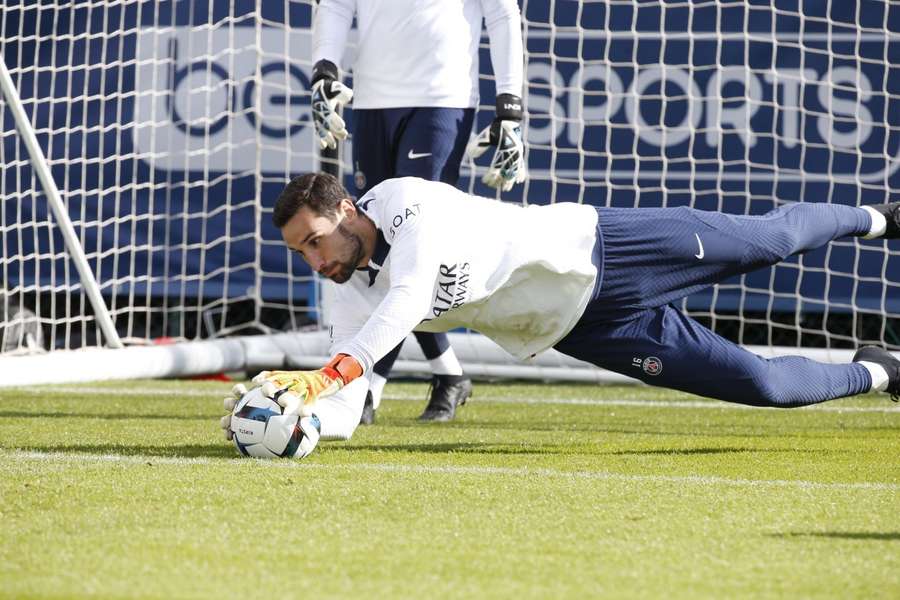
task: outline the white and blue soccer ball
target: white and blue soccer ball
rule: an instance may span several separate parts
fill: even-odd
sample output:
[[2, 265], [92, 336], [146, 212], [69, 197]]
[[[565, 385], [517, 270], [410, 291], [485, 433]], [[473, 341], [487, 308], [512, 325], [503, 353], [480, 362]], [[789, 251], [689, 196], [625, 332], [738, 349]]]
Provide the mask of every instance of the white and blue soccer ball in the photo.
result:
[[281, 406], [271, 398], [264, 395], [261, 388], [257, 387], [244, 394], [235, 406], [231, 419], [230, 426], [233, 436], [232, 440], [241, 455], [258, 458], [302, 458], [311, 453], [317, 444], [321, 427], [319, 420], [315, 415], [304, 417], [294, 414], [284, 414]]

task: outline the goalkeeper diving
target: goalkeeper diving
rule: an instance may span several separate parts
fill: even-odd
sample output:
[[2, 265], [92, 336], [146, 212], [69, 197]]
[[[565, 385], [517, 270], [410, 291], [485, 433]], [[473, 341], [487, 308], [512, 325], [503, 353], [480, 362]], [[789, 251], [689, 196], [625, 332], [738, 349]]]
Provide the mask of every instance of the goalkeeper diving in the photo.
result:
[[[445, 184], [412, 177], [386, 180], [355, 202], [335, 177], [318, 172], [292, 179], [276, 201], [272, 218], [290, 249], [299, 253], [313, 270], [337, 283], [333, 309], [332, 360], [320, 370], [261, 372], [253, 381], [287, 410], [318, 417], [322, 438], [348, 439], [358, 425], [367, 388], [366, 377], [376, 362], [413, 331], [446, 331], [464, 326], [481, 332], [517, 358], [526, 360], [549, 348], [650, 384], [741, 404], [764, 407], [799, 407], [877, 390], [900, 398], [900, 362], [883, 348], [861, 347], [849, 364], [824, 364], [800, 356], [760, 357], [718, 335], [681, 312], [673, 303], [724, 279], [762, 268], [844, 237], [900, 239], [900, 203], [858, 207], [816, 202], [791, 203], [759, 216], [738, 216], [689, 208], [612, 208], [560, 202], [544, 206], [521, 206], [473, 196]], [[229, 414], [221, 420], [228, 436]]]

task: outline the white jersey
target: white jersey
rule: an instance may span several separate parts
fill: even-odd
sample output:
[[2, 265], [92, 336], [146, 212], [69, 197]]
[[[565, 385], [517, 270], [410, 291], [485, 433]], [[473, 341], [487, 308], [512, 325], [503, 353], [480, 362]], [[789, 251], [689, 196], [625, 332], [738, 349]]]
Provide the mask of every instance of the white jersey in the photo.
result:
[[325, 59], [340, 66], [354, 14], [357, 20], [358, 42], [353, 71], [354, 108], [363, 109], [418, 107], [471, 108], [478, 104], [478, 51], [483, 17], [490, 37], [492, 66], [495, 73], [497, 94], [506, 93], [522, 96], [523, 56], [520, 13], [515, 0], [322, 0], [317, 11], [314, 24], [313, 63]]
[[597, 211], [591, 206], [569, 203], [525, 207], [470, 195], [448, 185], [412, 177], [388, 180], [376, 186], [356, 204], [376, 225], [378, 240], [368, 267], [357, 270], [345, 284], [335, 285], [331, 309], [333, 352], [353, 355], [367, 371], [413, 330], [438, 332], [464, 327], [480, 331], [517, 358], [527, 358], [554, 345], [574, 327], [591, 298], [597, 273], [591, 257], [596, 241]]

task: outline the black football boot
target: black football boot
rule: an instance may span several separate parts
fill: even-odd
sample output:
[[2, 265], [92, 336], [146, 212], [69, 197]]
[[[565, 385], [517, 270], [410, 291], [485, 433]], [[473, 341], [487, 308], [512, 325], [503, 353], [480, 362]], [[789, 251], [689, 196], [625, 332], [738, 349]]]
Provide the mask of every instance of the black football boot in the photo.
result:
[[891, 399], [896, 402], [900, 401], [900, 360], [894, 358], [892, 354], [882, 348], [875, 346], [864, 346], [857, 351], [853, 358], [854, 362], [866, 361], [877, 364], [884, 368], [888, 375], [888, 384], [885, 392], [891, 395]]
[[472, 394], [472, 384], [470, 379], [464, 376], [434, 375], [431, 382], [431, 390], [428, 404], [423, 413], [419, 416], [419, 420], [424, 421], [446, 422], [454, 418], [457, 407], [464, 405], [466, 401]]

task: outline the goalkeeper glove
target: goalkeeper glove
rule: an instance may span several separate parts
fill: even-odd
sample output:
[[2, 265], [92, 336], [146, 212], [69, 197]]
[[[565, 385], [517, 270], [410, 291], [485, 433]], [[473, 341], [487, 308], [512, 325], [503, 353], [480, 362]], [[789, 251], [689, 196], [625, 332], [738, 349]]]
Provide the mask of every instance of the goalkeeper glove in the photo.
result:
[[284, 414], [297, 414], [303, 417], [311, 415], [313, 406], [318, 399], [332, 394], [338, 391], [345, 385], [362, 374], [362, 368], [357, 360], [347, 354], [339, 354], [323, 368], [315, 371], [263, 371], [251, 380], [262, 387], [263, 394], [274, 399], [284, 410]]
[[514, 184], [524, 182], [526, 177], [526, 168], [524, 158], [524, 147], [521, 130], [521, 122], [523, 115], [520, 98], [511, 94], [499, 94], [496, 100], [496, 115], [491, 125], [480, 132], [467, 146], [467, 155], [473, 159], [478, 158], [491, 146], [496, 147], [490, 166], [482, 179], [486, 185], [506, 191], [510, 190]]
[[311, 92], [311, 107], [315, 129], [318, 137], [320, 148], [336, 148], [337, 141], [346, 139], [348, 135], [344, 121], [338, 111], [353, 98], [353, 91], [338, 80], [338, 68], [328, 60], [321, 60], [316, 63], [313, 70]]
[[231, 441], [233, 437], [233, 433], [230, 427], [234, 409], [237, 403], [248, 390], [243, 384], [237, 384], [232, 389], [230, 395], [226, 397], [223, 401], [224, 408], [227, 413], [220, 421], [220, 426], [227, 441]]
[[[303, 458], [312, 452], [320, 439], [321, 423], [316, 415], [300, 416], [296, 425], [303, 434], [300, 443], [294, 455], [295, 458]], [[221, 418], [220, 425], [226, 440], [232, 441], [234, 434], [231, 428], [231, 423], [235, 408], [243, 396], [249, 392], [243, 384], [237, 384], [232, 388], [231, 393], [223, 402], [226, 415]], [[289, 414], [286, 410], [284, 414]]]

